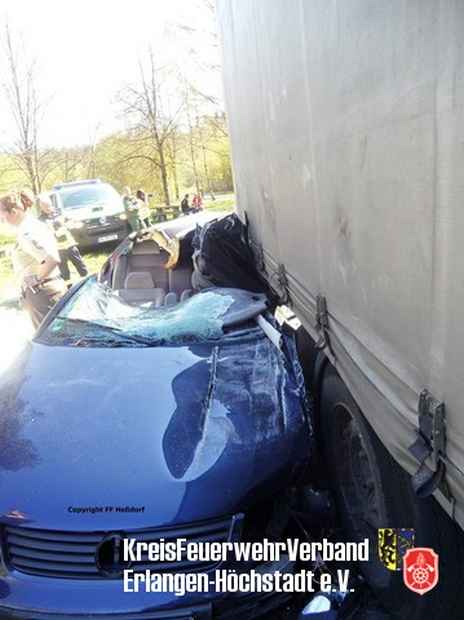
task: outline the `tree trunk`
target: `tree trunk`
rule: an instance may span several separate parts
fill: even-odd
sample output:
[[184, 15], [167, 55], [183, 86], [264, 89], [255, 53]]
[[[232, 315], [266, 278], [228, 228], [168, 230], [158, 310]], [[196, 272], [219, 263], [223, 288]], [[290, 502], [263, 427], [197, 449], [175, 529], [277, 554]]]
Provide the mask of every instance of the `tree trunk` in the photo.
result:
[[172, 164], [172, 168], [173, 178], [175, 193], [176, 201], [178, 202], [180, 198], [180, 192], [178, 182], [177, 169], [175, 159]]
[[206, 186], [212, 200], [216, 200], [212, 189], [206, 157], [206, 149], [203, 142], [202, 143], [202, 147], [203, 161], [204, 171], [206, 182]]
[[178, 181], [177, 168], [176, 158], [177, 152], [177, 147], [175, 134], [173, 132], [171, 142], [171, 158], [170, 156], [171, 162], [172, 174], [174, 186], [176, 201], [179, 202], [180, 198], [180, 193]]
[[69, 180], [69, 155], [67, 151], [65, 154], [65, 167], [64, 178], [65, 182], [68, 182]]
[[189, 136], [190, 150], [191, 155], [192, 167], [194, 178], [196, 190], [196, 194], [200, 194], [200, 191], [198, 173], [196, 163], [193, 143], [192, 128], [190, 128]]
[[188, 125], [189, 131], [189, 142], [192, 167], [195, 184], [197, 194], [200, 194], [200, 188], [199, 184], [198, 173], [196, 164], [194, 148], [193, 137], [193, 129], [189, 107], [189, 105], [187, 102], [187, 109], [186, 107]]
[[203, 166], [206, 188], [212, 199], [215, 200], [215, 198], [211, 186], [211, 182], [210, 180], [206, 157], [206, 148], [204, 143], [203, 134], [199, 120], [199, 116], [197, 114], [196, 118], [196, 122], [197, 130], [199, 135], [201, 148], [202, 152]]
[[91, 145], [89, 154], [88, 171], [88, 178], [92, 178], [90, 179], [96, 178], [96, 160], [95, 145]]
[[37, 182], [37, 177], [36, 173], [34, 169], [34, 164], [33, 159], [29, 152], [24, 155], [27, 171], [31, 187], [32, 192], [36, 195], [41, 192]]
[[163, 191], [165, 204], [166, 206], [170, 206], [170, 200], [167, 169], [164, 153], [164, 148], [163, 144], [159, 141], [157, 141], [157, 148], [159, 156], [159, 161], [160, 173]]

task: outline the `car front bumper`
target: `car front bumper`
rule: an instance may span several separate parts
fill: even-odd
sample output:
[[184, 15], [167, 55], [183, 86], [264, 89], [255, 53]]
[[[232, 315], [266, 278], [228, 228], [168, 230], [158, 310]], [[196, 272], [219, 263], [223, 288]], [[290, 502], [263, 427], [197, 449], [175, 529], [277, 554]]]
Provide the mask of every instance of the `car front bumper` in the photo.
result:
[[[270, 611], [281, 607], [290, 601], [291, 595], [287, 593], [248, 593], [228, 594], [220, 593], [190, 594], [180, 597], [170, 592], [156, 593], [143, 592], [131, 593], [123, 591], [122, 580], [109, 580], [104, 582], [43, 578], [12, 571], [6, 578], [0, 578], [0, 620], [86, 620], [90, 617], [94, 620], [250, 620], [256, 618], [264, 618]], [[278, 562], [268, 563], [260, 566], [260, 571], [266, 573], [293, 571], [293, 564], [287, 558]]]
[[93, 247], [107, 243], [116, 243], [121, 241], [130, 233], [130, 229], [126, 220], [118, 220], [103, 224], [93, 225], [87, 224], [81, 228], [75, 229], [70, 229], [77, 243], [81, 248], [88, 247]]

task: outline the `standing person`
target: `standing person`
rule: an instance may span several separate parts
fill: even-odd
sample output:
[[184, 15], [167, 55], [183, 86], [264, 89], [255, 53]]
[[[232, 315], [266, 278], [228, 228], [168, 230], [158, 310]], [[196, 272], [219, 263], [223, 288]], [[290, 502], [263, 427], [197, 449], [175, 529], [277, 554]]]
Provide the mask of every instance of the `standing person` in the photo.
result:
[[193, 199], [192, 201], [192, 205], [194, 212], [198, 212], [198, 211], [202, 210], [203, 206], [202, 205], [202, 198], [200, 194], [195, 194]]
[[189, 194], [185, 194], [185, 195], [181, 202], [181, 209], [184, 214], [188, 214], [190, 211], [191, 210], [189, 204]]
[[145, 227], [150, 227], [150, 210], [147, 203], [147, 198], [145, 193], [143, 189], [139, 189], [136, 193], [136, 197], [139, 203], [139, 216], [141, 220]]
[[123, 203], [127, 219], [132, 232], [140, 231], [143, 227], [139, 216], [139, 207], [137, 199], [133, 196], [130, 187], [125, 187], [123, 191]]
[[70, 273], [68, 261], [72, 263], [82, 278], [88, 275], [88, 270], [81, 255], [76, 242], [72, 234], [66, 226], [65, 221], [63, 216], [56, 212], [51, 202], [50, 197], [46, 194], [42, 194], [37, 197], [36, 203], [39, 211], [39, 215], [38, 219], [46, 224], [53, 230], [57, 244], [60, 258], [60, 269], [61, 275], [65, 281], [70, 281]]
[[20, 194], [12, 193], [0, 197], [0, 220], [4, 222], [15, 231], [16, 239], [16, 244], [12, 253], [13, 267], [20, 284], [23, 305], [30, 317], [35, 328], [39, 326], [43, 319], [49, 311], [67, 290], [58, 268], [60, 262], [57, 245], [52, 231], [43, 223], [38, 221], [30, 211], [33, 201], [30, 195], [26, 191]]

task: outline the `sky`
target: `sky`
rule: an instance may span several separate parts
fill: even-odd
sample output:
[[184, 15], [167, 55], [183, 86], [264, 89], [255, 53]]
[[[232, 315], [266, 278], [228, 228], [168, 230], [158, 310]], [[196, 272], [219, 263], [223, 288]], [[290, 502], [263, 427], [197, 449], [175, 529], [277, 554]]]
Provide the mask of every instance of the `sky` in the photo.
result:
[[[0, 0], [0, 22], [1, 32], [7, 19], [14, 37], [21, 39], [25, 54], [37, 61], [38, 89], [42, 99], [46, 101], [44, 118], [41, 127], [41, 143], [50, 146], [69, 146], [87, 144], [122, 127], [124, 123], [115, 95], [127, 84], [137, 79], [138, 61], [144, 58], [151, 44], [157, 58], [167, 62], [176, 61], [199, 86], [220, 100], [222, 87], [220, 72], [200, 69], [205, 63], [219, 64], [219, 54], [211, 33], [215, 30], [215, 23], [201, 0], [132, 0], [123, 2], [114, 0]], [[3, 95], [0, 99], [0, 145], [10, 142], [12, 135], [12, 122], [6, 101]], [[4, 61], [0, 56], [0, 76], [5, 76]], [[176, 23], [187, 27], [179, 29]], [[191, 54], [192, 46], [197, 53]]]

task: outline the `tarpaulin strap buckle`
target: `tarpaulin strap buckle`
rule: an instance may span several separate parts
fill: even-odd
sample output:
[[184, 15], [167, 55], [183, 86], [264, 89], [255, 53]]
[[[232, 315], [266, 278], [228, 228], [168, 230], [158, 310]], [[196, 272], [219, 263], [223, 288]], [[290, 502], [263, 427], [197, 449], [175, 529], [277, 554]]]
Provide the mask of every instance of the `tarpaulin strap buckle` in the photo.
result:
[[[418, 412], [419, 429], [416, 441], [409, 447], [409, 451], [420, 463], [419, 468], [412, 478], [412, 486], [417, 496], [422, 498], [430, 497], [438, 488], [450, 502], [453, 499], [445, 478], [446, 468], [444, 460], [446, 453], [446, 439], [445, 404], [435, 399], [426, 389], [420, 393]], [[425, 463], [431, 458], [431, 467]]]
[[334, 354], [330, 343], [329, 330], [329, 318], [326, 299], [324, 296], [318, 295], [316, 299], [316, 321], [317, 329], [320, 333], [320, 337], [315, 346], [315, 349], [322, 350], [328, 347], [333, 356]]
[[288, 291], [289, 285], [288, 280], [286, 272], [285, 265], [280, 263], [277, 268], [276, 274], [276, 278], [278, 283], [280, 296], [280, 300], [282, 304], [286, 304], [290, 302], [289, 289]]
[[265, 275], [266, 272], [265, 255], [263, 245], [257, 242], [257, 240], [251, 237], [250, 232], [250, 223], [247, 211], [245, 211], [244, 217], [245, 221], [243, 229], [245, 244], [250, 247], [254, 257], [258, 271]]

